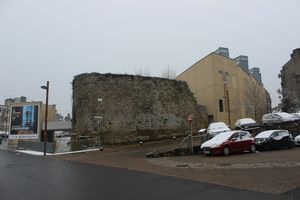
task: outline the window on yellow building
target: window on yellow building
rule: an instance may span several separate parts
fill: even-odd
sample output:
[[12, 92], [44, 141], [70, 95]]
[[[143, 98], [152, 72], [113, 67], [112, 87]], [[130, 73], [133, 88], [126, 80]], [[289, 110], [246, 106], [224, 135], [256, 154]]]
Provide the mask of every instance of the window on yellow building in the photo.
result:
[[219, 99], [219, 110], [220, 112], [224, 112], [223, 100], [221, 99]]

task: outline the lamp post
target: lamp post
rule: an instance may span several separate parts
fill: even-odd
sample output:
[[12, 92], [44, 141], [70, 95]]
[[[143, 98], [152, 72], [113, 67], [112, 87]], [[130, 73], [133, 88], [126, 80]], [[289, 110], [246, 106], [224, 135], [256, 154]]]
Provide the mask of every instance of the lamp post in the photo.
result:
[[8, 126], [8, 122], [9, 116], [8, 118], [9, 109], [7, 105], [5, 115], [5, 127], [4, 125], [5, 131], [5, 138], [4, 136], [5, 139], [4, 140], [6, 141], [6, 136], [7, 138], [9, 136], [8, 129], [9, 131]]
[[190, 152], [193, 156], [193, 139], [192, 126], [193, 116], [191, 115], [189, 115], [187, 119], [188, 119], [188, 121], [190, 124], [190, 132], [191, 130], [189, 137], [189, 146]]
[[48, 112], [48, 104], [49, 88], [49, 81], [47, 81], [47, 85], [45, 86], [41, 86], [41, 88], [46, 90], [46, 101], [45, 116], [45, 127], [43, 136], [45, 137], [43, 137], [44, 141], [44, 156], [46, 156], [47, 144], [47, 128]]
[[230, 106], [229, 99], [229, 95], [228, 88], [226, 92], [227, 102], [228, 112], [228, 116], [229, 126], [231, 126], [231, 122], [230, 113]]
[[228, 112], [228, 122], [230, 127], [231, 127], [231, 123], [230, 108], [229, 93], [227, 86], [227, 82], [226, 81], [222, 82], [224, 83], [224, 97], [223, 97], [226, 101], [226, 105]]

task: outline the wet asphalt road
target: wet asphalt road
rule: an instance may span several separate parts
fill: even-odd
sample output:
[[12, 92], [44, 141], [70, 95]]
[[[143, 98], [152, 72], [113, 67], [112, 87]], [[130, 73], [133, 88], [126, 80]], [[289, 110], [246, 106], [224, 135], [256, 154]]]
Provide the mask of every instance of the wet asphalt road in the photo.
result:
[[0, 150], [0, 200], [54, 200], [58, 199], [65, 200], [70, 200], [115, 199], [135, 199], [152, 200], [156, 199], [171, 200], [184, 199], [231, 200], [235, 199], [252, 200], [263, 200], [292, 199], [287, 196], [261, 193], [210, 184], [197, 182], [170, 177], [156, 175], [148, 173], [133, 171], [122, 169], [79, 163], [68, 161], [62, 161], [17, 153], [4, 151]]

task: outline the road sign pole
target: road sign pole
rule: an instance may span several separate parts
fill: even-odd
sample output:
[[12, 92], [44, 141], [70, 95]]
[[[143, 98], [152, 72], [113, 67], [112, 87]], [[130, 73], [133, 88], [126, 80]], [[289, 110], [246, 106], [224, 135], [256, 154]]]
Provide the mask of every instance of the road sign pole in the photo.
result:
[[192, 127], [192, 120], [190, 123], [191, 129], [190, 137], [191, 151], [192, 156], [193, 154], [193, 140]]
[[193, 155], [193, 139], [192, 135], [193, 137], [192, 130], [192, 124], [193, 118], [191, 114], [189, 117], [188, 115], [188, 120], [190, 124], [190, 127], [191, 131], [189, 135], [189, 149], [191, 154]]

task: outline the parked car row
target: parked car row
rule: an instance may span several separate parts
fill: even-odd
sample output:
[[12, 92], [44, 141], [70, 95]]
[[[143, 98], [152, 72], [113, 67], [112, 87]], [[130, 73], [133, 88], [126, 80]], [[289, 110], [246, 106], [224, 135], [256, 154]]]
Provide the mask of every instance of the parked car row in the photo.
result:
[[221, 133], [212, 138], [201, 145], [201, 149], [205, 155], [214, 155], [219, 154], [228, 155], [235, 152], [242, 152], [247, 150], [253, 153], [256, 152], [256, 149], [261, 150], [268, 150], [284, 148], [289, 148], [287, 149], [293, 148], [294, 144], [296, 145], [300, 145], [300, 135], [295, 138], [295, 143], [292, 135], [288, 131], [284, 130], [272, 130], [264, 131], [260, 133], [254, 138], [249, 132], [240, 130], [234, 131], [229, 131]]
[[[262, 125], [270, 125], [275, 123], [279, 123], [291, 121], [295, 121], [300, 120], [300, 113], [292, 113], [292, 114], [284, 112], [278, 112], [276, 113], [271, 113], [263, 115], [262, 120]], [[250, 130], [259, 127], [258, 123], [254, 120], [251, 118], [244, 118], [237, 120], [237, 121], [234, 128], [237, 130], [246, 130], [246, 129]]]
[[[278, 112], [276, 113], [271, 113], [263, 115], [262, 120], [262, 125], [267, 126], [265, 125], [270, 125], [274, 123], [278, 123], [290, 121], [295, 121], [300, 120], [300, 113], [295, 113], [291, 114], [284, 112]], [[215, 136], [220, 133], [228, 131], [230, 131], [230, 127], [223, 122], [212, 122], [214, 123], [210, 123], [207, 129], [200, 129], [198, 133], [202, 133], [206, 132], [206, 135], [207, 133], [209, 139]], [[243, 118], [237, 120], [233, 128], [236, 130], [243, 130], [250, 131], [256, 129], [260, 127], [259, 125], [254, 119], [250, 118]]]
[[[201, 129], [199, 130], [199, 134], [204, 134], [206, 131], [207, 139], [210, 139], [219, 134], [225, 132], [231, 131], [231, 128], [230, 130], [229, 125], [227, 125], [223, 122], [212, 122], [214, 123], [210, 123], [207, 129]], [[259, 126], [257, 122], [251, 118], [244, 118], [236, 121], [235, 126], [235, 130], [244, 130], [249, 131], [254, 129], [259, 128]]]

